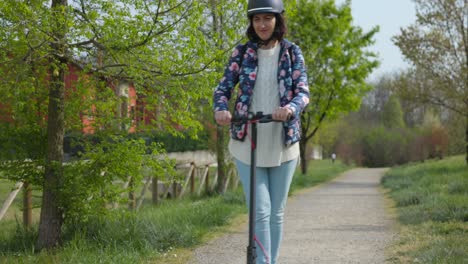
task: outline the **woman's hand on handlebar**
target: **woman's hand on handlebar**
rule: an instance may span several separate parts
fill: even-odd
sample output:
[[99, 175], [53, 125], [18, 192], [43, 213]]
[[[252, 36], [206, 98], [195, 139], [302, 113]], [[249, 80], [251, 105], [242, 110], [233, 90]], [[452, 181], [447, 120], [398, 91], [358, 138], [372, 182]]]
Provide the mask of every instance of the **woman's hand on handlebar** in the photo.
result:
[[215, 112], [215, 119], [217, 123], [217, 124], [222, 125], [230, 125], [232, 117], [230, 112], [225, 110], [221, 111], [219, 111]]
[[272, 113], [272, 117], [274, 120], [283, 121], [288, 121], [292, 115], [293, 114], [291, 109], [288, 107], [279, 107]]

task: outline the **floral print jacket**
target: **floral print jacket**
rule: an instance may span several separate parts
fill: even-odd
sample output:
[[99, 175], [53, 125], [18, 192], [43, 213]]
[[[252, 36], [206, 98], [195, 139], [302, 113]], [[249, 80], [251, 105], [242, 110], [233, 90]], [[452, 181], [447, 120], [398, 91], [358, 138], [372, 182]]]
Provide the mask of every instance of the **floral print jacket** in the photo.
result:
[[[300, 48], [287, 40], [284, 40], [280, 42], [281, 46], [278, 64], [278, 83], [280, 99], [280, 105], [283, 107], [289, 107], [293, 112], [293, 118], [287, 122], [283, 122], [285, 137], [284, 141], [285, 145], [290, 145], [300, 140], [300, 114], [309, 102], [309, 91], [304, 59]], [[234, 50], [225, 69], [224, 74], [214, 92], [214, 111], [228, 110], [228, 101], [231, 97], [233, 88], [239, 83], [239, 88], [235, 105], [234, 116], [243, 116], [247, 117], [252, 98], [258, 65], [257, 51], [258, 47], [256, 43], [250, 41], [245, 44], [238, 45]], [[231, 124], [231, 137], [238, 140], [244, 140], [246, 135], [247, 128], [246, 124], [238, 125]]]

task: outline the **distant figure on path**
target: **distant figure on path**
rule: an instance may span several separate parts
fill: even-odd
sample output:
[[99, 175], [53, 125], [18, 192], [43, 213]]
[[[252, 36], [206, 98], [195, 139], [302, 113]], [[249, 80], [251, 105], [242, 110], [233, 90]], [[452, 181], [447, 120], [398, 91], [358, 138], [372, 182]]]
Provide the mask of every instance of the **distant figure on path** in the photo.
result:
[[334, 163], [336, 158], [336, 154], [334, 153], [331, 154], [332, 163]]

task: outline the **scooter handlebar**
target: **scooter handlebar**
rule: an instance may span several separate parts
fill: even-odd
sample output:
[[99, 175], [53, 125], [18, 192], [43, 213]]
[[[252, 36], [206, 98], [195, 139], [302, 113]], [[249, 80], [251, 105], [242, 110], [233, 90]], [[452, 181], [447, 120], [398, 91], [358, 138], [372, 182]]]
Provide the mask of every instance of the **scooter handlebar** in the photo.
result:
[[249, 112], [247, 116], [234, 116], [231, 120], [232, 123], [235, 123], [240, 124], [250, 122], [248, 121], [255, 122], [263, 123], [276, 122], [283, 122], [280, 120], [276, 120], [272, 118], [272, 114], [263, 114], [263, 112], [259, 112], [255, 113]]

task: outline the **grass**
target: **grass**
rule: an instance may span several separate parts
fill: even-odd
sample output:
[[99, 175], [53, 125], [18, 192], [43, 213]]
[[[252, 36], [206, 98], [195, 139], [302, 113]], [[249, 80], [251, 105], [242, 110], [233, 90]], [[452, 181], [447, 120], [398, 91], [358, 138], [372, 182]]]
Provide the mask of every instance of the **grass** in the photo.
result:
[[391, 169], [382, 180], [383, 185], [390, 190], [390, 196], [395, 202], [398, 213], [398, 219], [401, 224], [400, 239], [393, 248], [394, 254], [393, 259], [395, 263], [468, 263], [468, 169], [463, 156], [457, 156], [441, 160], [435, 160], [417, 164], [411, 164]]
[[[21, 221], [16, 221], [13, 217], [3, 221], [0, 236], [0, 263], [164, 263], [168, 264], [187, 263], [191, 250], [213, 236], [213, 234], [225, 232], [229, 226], [239, 222], [244, 223], [246, 216], [246, 211], [244, 196], [240, 186], [237, 190], [228, 192], [222, 196], [202, 197], [163, 201], [159, 206], [153, 206], [146, 202], [136, 214], [123, 209], [112, 211], [108, 216], [91, 218], [87, 223], [78, 225], [65, 225], [63, 232], [63, 246], [54, 251], [34, 253], [34, 243], [37, 237], [37, 223], [32, 230], [27, 231], [22, 228]], [[339, 162], [333, 164], [328, 160], [311, 162], [308, 174], [304, 175], [295, 174], [291, 188], [292, 192], [329, 180], [349, 168]], [[9, 190], [11, 184], [5, 181], [0, 181], [2, 203], [6, 197], [4, 190]], [[16, 205], [16, 211], [20, 205]]]
[[305, 188], [317, 185], [330, 180], [341, 173], [350, 168], [350, 167], [339, 161], [333, 163], [329, 160], [317, 160], [311, 162], [308, 167], [308, 172], [304, 175], [296, 173], [291, 184], [290, 190], [290, 194], [294, 194], [295, 191]]
[[27, 232], [16, 226], [7, 233], [0, 235], [0, 253], [5, 263], [140, 263], [146, 260], [169, 254], [176, 247], [192, 247], [200, 242], [204, 234], [221, 226], [226, 225], [233, 216], [244, 211], [242, 195], [240, 191], [224, 196], [220, 196], [203, 199], [186, 199], [164, 202], [156, 208], [152, 207], [144, 207], [137, 213], [131, 213], [124, 210], [115, 211], [104, 217], [90, 219], [88, 223], [82, 225], [66, 226], [64, 230], [64, 246], [55, 252], [33, 254], [37, 231]]

